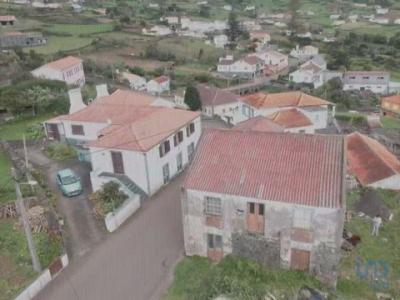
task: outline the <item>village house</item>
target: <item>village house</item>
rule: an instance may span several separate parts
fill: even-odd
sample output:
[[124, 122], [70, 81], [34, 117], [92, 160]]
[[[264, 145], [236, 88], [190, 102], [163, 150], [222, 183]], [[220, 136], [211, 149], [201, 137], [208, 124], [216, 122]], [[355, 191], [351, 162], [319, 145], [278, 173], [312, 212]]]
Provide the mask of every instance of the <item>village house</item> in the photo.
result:
[[269, 267], [278, 267], [294, 269], [309, 272], [328, 284], [335, 286], [340, 258], [345, 208], [345, 145], [343, 137], [330, 135], [302, 135], [286, 133], [272, 133], [249, 131], [208, 129], [203, 134], [194, 159], [183, 185], [182, 204], [185, 252], [187, 256], [197, 255], [207, 257], [217, 261], [230, 254], [249, 258]]
[[217, 66], [217, 70], [220, 74], [231, 77], [236, 77], [250, 79], [261, 76], [263, 73], [263, 61], [257, 57], [253, 55], [249, 55], [235, 61], [232, 56], [227, 56], [223, 58], [220, 58]]
[[290, 52], [290, 56], [291, 56], [298, 59], [303, 62], [310, 59], [315, 56], [319, 54], [319, 50], [318, 48], [311, 45], [307, 45], [303, 47], [300, 47], [298, 44], [295, 49], [294, 49]]
[[98, 190], [105, 182], [116, 181], [139, 194], [151, 195], [178, 173], [190, 162], [201, 134], [201, 128], [200, 113], [157, 106], [153, 104], [158, 100], [154, 97], [136, 92], [118, 90], [111, 95], [98, 98], [86, 107], [71, 114], [62, 116], [45, 122], [46, 133], [49, 138], [64, 140], [80, 149], [81, 156], [85, 154], [92, 167], [91, 178], [92, 186], [94, 191]]
[[386, 25], [390, 23], [390, 21], [389, 17], [381, 16], [377, 16], [372, 18], [371, 17], [370, 22], [379, 24], [383, 25]]
[[347, 149], [348, 173], [354, 176], [363, 187], [369, 187], [396, 190], [400, 190], [400, 161], [384, 146], [377, 141], [367, 136], [357, 132], [356, 132], [346, 136]]
[[199, 94], [202, 107], [202, 113], [204, 116], [211, 117], [219, 116], [221, 119], [230, 124], [236, 124], [240, 115], [239, 108], [239, 97], [236, 95], [228, 91], [214, 87], [209, 86], [202, 84], [198, 84], [196, 87]]
[[343, 90], [349, 90], [370, 91], [374, 93], [381, 94], [386, 94], [389, 92], [390, 76], [390, 72], [380, 71], [348, 71], [343, 74]]
[[314, 130], [326, 128], [330, 123], [335, 112], [335, 108], [334, 104], [322, 99], [304, 93], [299, 91], [292, 91], [294, 92], [270, 93], [258, 93], [242, 96], [240, 99], [242, 103], [241, 107], [241, 111], [243, 119], [244, 120], [258, 116], [262, 116], [267, 117], [272, 115], [277, 112], [294, 108], [303, 114], [312, 122]]
[[274, 74], [282, 71], [288, 68], [288, 56], [277, 51], [276, 50], [268, 49], [268, 50], [260, 52], [253, 53], [248, 56], [253, 56], [257, 57], [261, 60], [263, 61], [264, 67], [264, 74]]
[[121, 79], [128, 82], [131, 89], [135, 90], [140, 91], [146, 90], [146, 80], [145, 78], [138, 75], [127, 72], [123, 72], [121, 75]]
[[52, 80], [57, 80], [62, 81], [69, 85], [73, 85], [82, 86], [85, 84], [85, 76], [83, 66], [83, 60], [77, 57], [69, 56], [63, 58], [46, 64], [32, 71], [31, 73], [34, 77]]
[[301, 65], [299, 69], [289, 74], [289, 80], [295, 83], [303, 83], [312, 84], [314, 88], [318, 88], [325, 83], [327, 63], [322, 55], [316, 55], [306, 62]]
[[225, 46], [229, 43], [228, 38], [225, 34], [221, 34], [213, 37], [213, 42], [215, 46], [215, 47], [220, 48], [225, 48]]
[[393, 96], [384, 97], [381, 99], [381, 103], [380, 105], [382, 113], [385, 117], [386, 115], [390, 116], [395, 117], [400, 117], [400, 95], [391, 95]]
[[174, 32], [167, 26], [159, 25], [154, 25], [156, 26], [152, 26], [150, 29], [144, 28], [143, 27], [142, 32], [144, 35], [163, 36], [170, 35]]
[[15, 25], [16, 19], [16, 17], [12, 15], [3, 15], [1, 16], [0, 14], [0, 25], [3, 26], [11, 26]]
[[164, 75], [162, 75], [147, 82], [146, 87], [147, 91], [151, 94], [155, 95], [159, 95], [165, 92], [169, 92], [170, 90], [170, 78]]
[[263, 48], [271, 41], [271, 37], [269, 33], [265, 31], [259, 30], [255, 30], [257, 31], [251, 31], [249, 32], [250, 38], [252, 41], [256, 43], [256, 51], [262, 51]]
[[6, 32], [2, 34], [0, 34], [0, 48], [4, 48], [25, 47], [29, 47], [43, 45], [47, 43], [47, 38], [44, 38], [42, 34], [38, 32]]

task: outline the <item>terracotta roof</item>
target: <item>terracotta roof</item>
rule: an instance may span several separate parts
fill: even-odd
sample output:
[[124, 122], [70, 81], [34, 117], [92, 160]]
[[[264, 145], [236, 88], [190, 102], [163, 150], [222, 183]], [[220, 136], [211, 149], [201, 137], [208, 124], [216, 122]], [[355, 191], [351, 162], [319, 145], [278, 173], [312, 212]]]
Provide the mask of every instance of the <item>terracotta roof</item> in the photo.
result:
[[21, 32], [17, 31], [13, 31], [11, 32], [7, 32], [3, 35], [8, 36], [20, 36], [25, 35]]
[[258, 116], [249, 119], [245, 121], [239, 123], [233, 127], [234, 130], [249, 131], [270, 132], [284, 132], [285, 128], [282, 126], [262, 116]]
[[136, 74], [131, 73], [127, 72], [123, 72], [122, 74], [122, 78], [127, 80], [129, 81], [133, 81], [137, 79], [144, 79], [144, 78]]
[[280, 51], [272, 50], [271, 49], [264, 52], [269, 56], [273, 56], [278, 59], [282, 59], [287, 58], [287, 55], [284, 54], [279, 52]]
[[197, 88], [200, 98], [200, 100], [203, 106], [211, 106], [209, 105], [215, 106], [232, 103], [238, 102], [239, 99], [238, 96], [228, 91], [214, 87], [209, 86], [202, 84], [197, 84], [196, 88]]
[[292, 92], [274, 93], [269, 94], [267, 93], [257, 93], [248, 95], [241, 97], [242, 101], [256, 108], [264, 108], [287, 107], [297, 107], [318, 106], [331, 104], [331, 103], [322, 99], [297, 91]]
[[313, 125], [313, 124], [309, 118], [300, 111], [294, 108], [293, 109], [283, 110], [274, 113], [274, 114], [267, 116], [270, 119], [276, 123], [286, 128], [290, 128], [303, 127]]
[[16, 21], [16, 17], [12, 15], [2, 15], [4, 16], [0, 16], [0, 22], [5, 22]]
[[249, 65], [253, 65], [260, 64], [263, 62], [261, 59], [256, 56], [247, 56], [242, 59], [242, 60], [249, 64]]
[[344, 138], [340, 136], [304, 135], [285, 133], [246, 132], [234, 130], [214, 130], [205, 130], [200, 142], [193, 162], [184, 183], [184, 188], [194, 190], [288, 203], [318, 207], [337, 208], [341, 207], [343, 203], [344, 157]]
[[164, 75], [157, 77], [153, 79], [155, 81], [160, 84], [162, 83], [170, 80], [169, 77], [168, 77]]
[[382, 98], [382, 102], [389, 102], [391, 103], [400, 105], [400, 95], [395, 95], [391, 96], [385, 97]]
[[144, 152], [149, 150], [171, 135], [179, 130], [195, 119], [200, 116], [200, 112], [194, 112], [190, 111], [166, 108], [147, 107], [144, 111], [140, 107], [135, 107], [132, 112], [136, 116], [123, 126], [113, 125], [101, 132], [104, 136], [95, 141], [89, 143], [89, 147], [129, 150]]
[[300, 68], [302, 70], [309, 71], [307, 70], [314, 72], [312, 73], [317, 73], [323, 70], [322, 69], [322, 68], [316, 64], [311, 61], [307, 63], [302, 65]]
[[365, 135], [356, 132], [347, 136], [347, 151], [348, 169], [350, 173], [354, 174], [362, 185], [368, 185], [400, 173], [400, 161], [389, 151], [381, 144], [377, 141]]
[[83, 60], [77, 57], [69, 56], [63, 58], [46, 64], [45, 66], [56, 70], [63, 70], [68, 69], [77, 65], [83, 62]]

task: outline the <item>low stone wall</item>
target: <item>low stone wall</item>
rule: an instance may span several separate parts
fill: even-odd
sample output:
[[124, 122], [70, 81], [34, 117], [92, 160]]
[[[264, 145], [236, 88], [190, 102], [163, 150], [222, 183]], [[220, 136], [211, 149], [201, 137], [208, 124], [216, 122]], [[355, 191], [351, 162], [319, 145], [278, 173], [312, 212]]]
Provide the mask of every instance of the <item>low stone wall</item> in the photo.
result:
[[18, 295], [14, 300], [28, 300], [32, 299], [60, 272], [69, 264], [69, 262], [67, 254], [64, 255], [56, 259], [50, 266], [50, 267], [43, 271], [34, 282], [33, 282]]
[[118, 228], [132, 215], [139, 209], [141, 204], [140, 200], [140, 196], [135, 194], [134, 196], [126, 200], [115, 212], [111, 212], [106, 215], [105, 220], [105, 224], [108, 231], [111, 232], [115, 231]]
[[248, 258], [256, 261], [265, 266], [270, 267], [280, 267], [280, 247], [279, 242], [267, 240], [264, 236], [240, 233], [233, 233], [232, 236], [232, 254], [238, 256]]

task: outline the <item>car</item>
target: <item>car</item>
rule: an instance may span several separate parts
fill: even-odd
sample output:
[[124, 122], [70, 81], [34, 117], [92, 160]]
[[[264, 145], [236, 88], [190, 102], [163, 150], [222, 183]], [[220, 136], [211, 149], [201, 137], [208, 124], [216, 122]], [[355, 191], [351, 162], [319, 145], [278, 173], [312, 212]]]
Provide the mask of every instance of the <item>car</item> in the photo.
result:
[[57, 184], [62, 192], [64, 196], [71, 197], [76, 196], [81, 194], [83, 190], [81, 185], [80, 178], [70, 169], [64, 169], [57, 172]]

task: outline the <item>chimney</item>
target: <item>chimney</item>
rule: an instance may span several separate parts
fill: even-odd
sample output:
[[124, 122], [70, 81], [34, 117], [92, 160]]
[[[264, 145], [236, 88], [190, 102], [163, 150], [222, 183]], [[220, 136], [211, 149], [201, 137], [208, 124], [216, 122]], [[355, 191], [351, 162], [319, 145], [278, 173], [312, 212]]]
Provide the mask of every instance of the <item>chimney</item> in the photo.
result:
[[69, 98], [70, 102], [70, 106], [69, 113], [70, 114], [74, 113], [83, 109], [86, 107], [86, 104], [84, 104], [82, 99], [81, 90], [80, 88], [75, 88], [77, 89], [72, 89], [68, 91]]
[[107, 84], [102, 84], [100, 85], [96, 85], [96, 99], [100, 98], [101, 97], [109, 96], [108, 90], [107, 88]]

